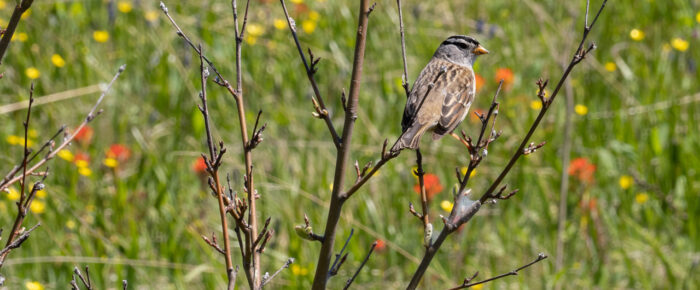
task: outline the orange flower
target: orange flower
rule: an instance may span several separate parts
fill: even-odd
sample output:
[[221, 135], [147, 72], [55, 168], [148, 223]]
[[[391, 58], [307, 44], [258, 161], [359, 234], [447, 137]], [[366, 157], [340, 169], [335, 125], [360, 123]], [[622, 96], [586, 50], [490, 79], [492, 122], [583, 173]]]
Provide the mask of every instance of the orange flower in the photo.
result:
[[568, 174], [571, 176], [574, 176], [580, 181], [588, 183], [594, 183], [594, 175], [596, 168], [596, 166], [588, 161], [589, 160], [585, 158], [579, 157], [572, 160], [569, 166]]
[[[424, 175], [423, 180], [424, 178], [425, 187], [428, 200], [432, 200], [432, 198], [443, 190], [443, 186], [440, 183], [439, 177], [437, 175], [428, 173]], [[420, 184], [416, 184], [413, 190], [420, 194]]]
[[514, 82], [514, 76], [513, 71], [507, 68], [499, 68], [496, 73], [495, 78], [495, 80], [497, 83], [503, 80], [503, 85], [506, 89], [507, 88]]
[[75, 140], [81, 143], [88, 144], [89, 144], [93, 135], [93, 129], [89, 126], [85, 125], [87, 126], [82, 127], [76, 134], [75, 136]]
[[484, 81], [483, 77], [478, 74], [475, 74], [476, 91], [479, 92], [482, 87], [484, 83]]
[[380, 252], [384, 252], [382, 251], [386, 250], [386, 245], [385, 241], [379, 239], [374, 242], [376, 242], [375, 251]]
[[206, 172], [207, 166], [205, 161], [203, 157], [200, 157], [193, 163], [192, 168], [194, 172], [201, 174]]
[[108, 158], [113, 158], [119, 161], [123, 162], [129, 159], [131, 154], [130, 150], [127, 146], [120, 144], [114, 144], [109, 147], [109, 148], [106, 154]]
[[88, 166], [90, 161], [90, 157], [88, 154], [84, 153], [80, 152], [82, 153], [76, 153], [74, 157], [73, 161], [76, 165], [77, 166], [83, 168], [81, 167], [86, 167]]

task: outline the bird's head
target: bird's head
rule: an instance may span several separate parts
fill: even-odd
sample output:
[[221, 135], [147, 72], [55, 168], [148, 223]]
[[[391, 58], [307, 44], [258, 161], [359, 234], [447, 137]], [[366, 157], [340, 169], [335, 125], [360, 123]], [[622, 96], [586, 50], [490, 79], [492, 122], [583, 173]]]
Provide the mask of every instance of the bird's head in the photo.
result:
[[463, 35], [455, 35], [451, 36], [441, 43], [435, 53], [435, 57], [444, 58], [454, 63], [466, 66], [471, 66], [479, 55], [485, 54], [489, 53], [475, 38]]

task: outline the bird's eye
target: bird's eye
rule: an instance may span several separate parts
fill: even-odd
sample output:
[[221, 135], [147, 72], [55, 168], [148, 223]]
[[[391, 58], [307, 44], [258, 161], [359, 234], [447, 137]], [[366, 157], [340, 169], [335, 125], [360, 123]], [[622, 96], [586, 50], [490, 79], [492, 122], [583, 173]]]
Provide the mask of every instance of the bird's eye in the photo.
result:
[[468, 45], [466, 43], [458, 42], [453, 44], [457, 45], [460, 49], [466, 50], [468, 49]]

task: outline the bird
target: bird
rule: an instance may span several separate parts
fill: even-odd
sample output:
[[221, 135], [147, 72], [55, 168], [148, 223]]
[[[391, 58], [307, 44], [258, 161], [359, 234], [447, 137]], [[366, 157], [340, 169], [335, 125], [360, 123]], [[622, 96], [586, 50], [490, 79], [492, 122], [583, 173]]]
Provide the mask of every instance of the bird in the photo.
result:
[[431, 131], [433, 140], [438, 140], [443, 136], [451, 133], [464, 120], [475, 97], [476, 91], [476, 83], [473, 65], [478, 56], [490, 53], [475, 38], [464, 35], [455, 35], [449, 37], [440, 44], [431, 59], [418, 76], [408, 96], [401, 123], [402, 133], [392, 147], [391, 152], [398, 152], [404, 149], [418, 149], [421, 138], [426, 132]]

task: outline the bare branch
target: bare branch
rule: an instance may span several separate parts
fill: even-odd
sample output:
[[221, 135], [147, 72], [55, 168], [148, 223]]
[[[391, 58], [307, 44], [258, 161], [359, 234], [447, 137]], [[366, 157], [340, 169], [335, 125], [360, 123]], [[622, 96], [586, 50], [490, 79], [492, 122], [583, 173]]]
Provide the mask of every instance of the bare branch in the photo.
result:
[[344, 289], [349, 289], [349, 288], [362, 269], [368, 261], [370, 257], [377, 245], [377, 244], [376, 240], [371, 246], [371, 247], [368, 253], [354, 274], [346, 283], [344, 287]]
[[471, 287], [482, 284], [502, 278], [509, 276], [518, 275], [518, 272], [538, 262], [547, 258], [547, 256], [542, 253], [540, 253], [537, 258], [533, 261], [514, 270], [497, 276], [473, 283], [469, 283], [478, 275], [478, 271], [470, 278], [465, 278], [464, 282], [460, 285], [456, 287], [449, 289], [452, 290], [463, 289]]

